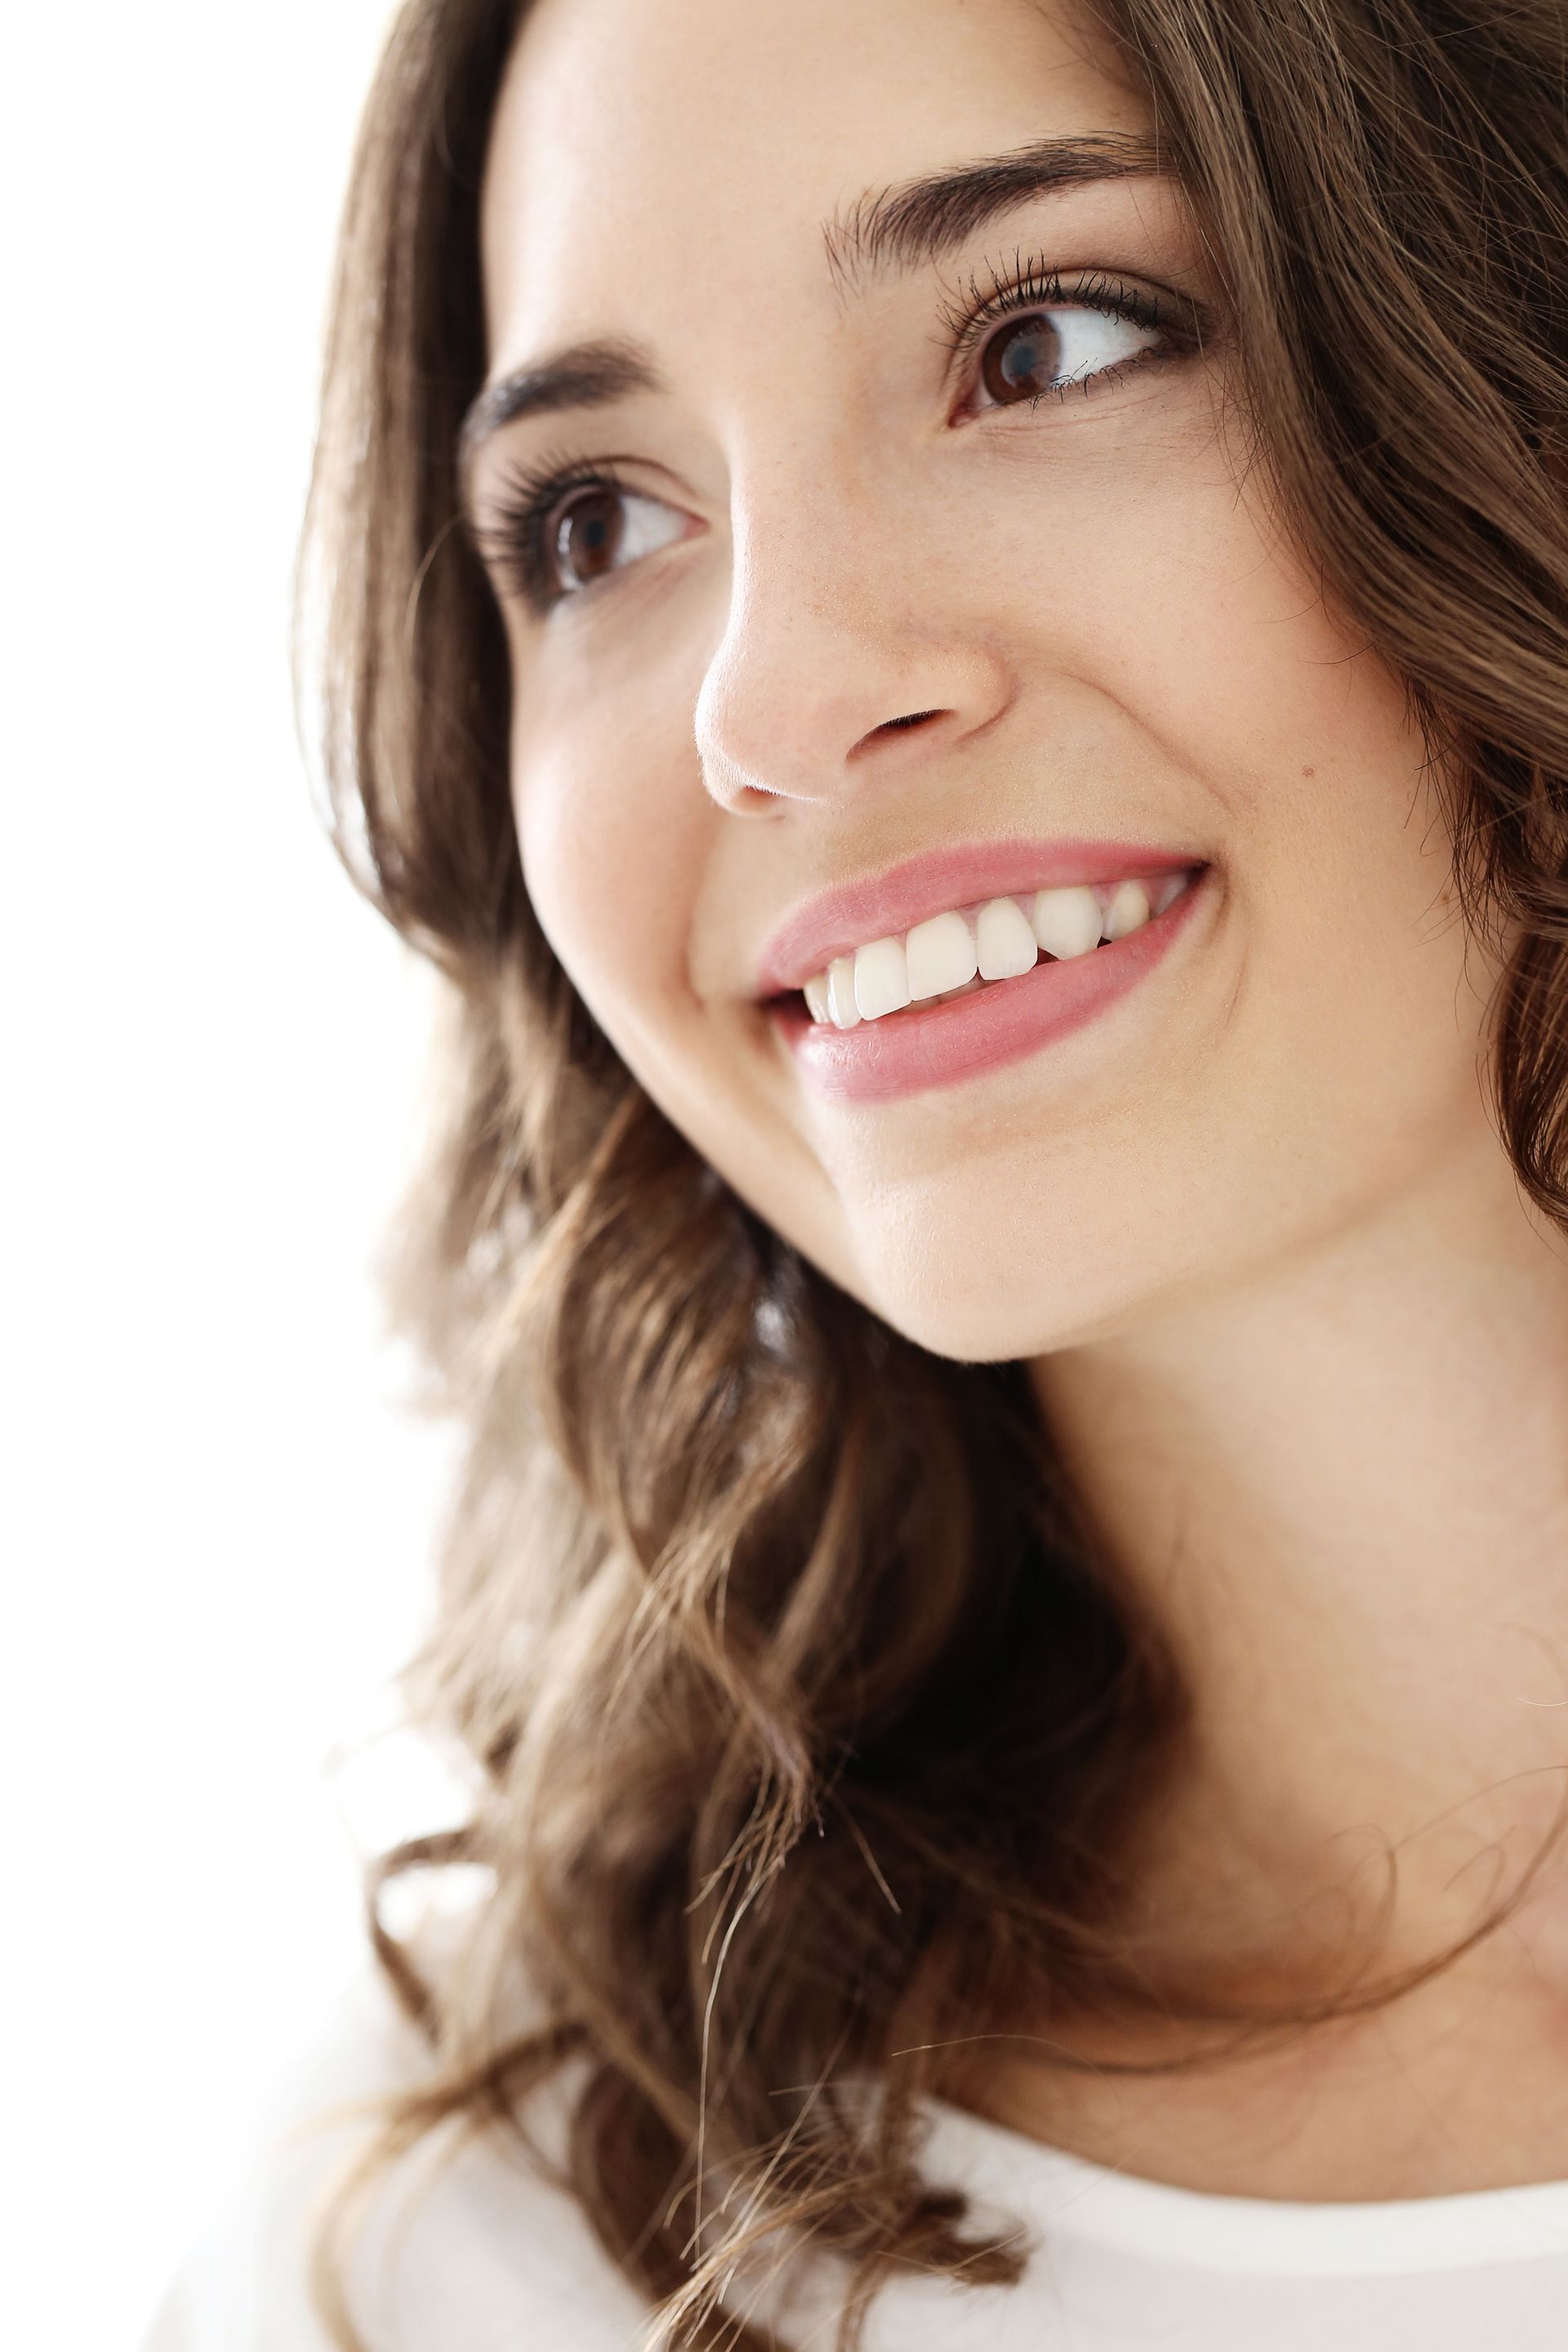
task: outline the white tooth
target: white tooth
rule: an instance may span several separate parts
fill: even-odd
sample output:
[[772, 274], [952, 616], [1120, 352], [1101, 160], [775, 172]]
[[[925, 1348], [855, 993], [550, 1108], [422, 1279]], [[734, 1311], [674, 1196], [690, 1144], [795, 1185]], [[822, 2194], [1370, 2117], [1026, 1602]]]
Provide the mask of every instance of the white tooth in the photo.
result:
[[1150, 918], [1149, 896], [1142, 883], [1134, 879], [1125, 879], [1117, 886], [1106, 908], [1103, 919], [1102, 935], [1108, 940], [1115, 940], [1143, 926]]
[[1191, 877], [1190, 872], [1180, 872], [1167, 877], [1159, 884], [1151, 901], [1151, 915], [1156, 917], [1163, 913], [1184, 888]]
[[913, 927], [905, 937], [909, 1001], [922, 1001], [962, 987], [978, 973], [978, 956], [971, 928], [959, 912], [945, 912]]
[[874, 1020], [909, 1005], [910, 999], [904, 943], [900, 937], [887, 937], [858, 949], [854, 961], [854, 992], [857, 1007], [863, 1019]]
[[981, 989], [984, 984], [979, 977], [975, 977], [957, 989], [943, 992], [933, 1001], [937, 1003], [947, 1003], [965, 996]]
[[854, 956], [845, 956], [837, 959], [830, 964], [827, 974], [829, 1013], [833, 1024], [840, 1029], [849, 1029], [858, 1024], [861, 1017], [856, 1004], [854, 990]]
[[982, 980], [990, 981], [1022, 975], [1034, 968], [1038, 959], [1038, 947], [1031, 926], [1013, 898], [997, 898], [981, 907], [976, 922], [978, 971]]
[[1041, 890], [1036, 894], [1032, 912], [1033, 930], [1042, 950], [1061, 960], [1072, 959], [1098, 946], [1101, 933], [1101, 908], [1092, 888], [1088, 884]]
[[824, 972], [805, 981], [804, 992], [808, 1010], [813, 1020], [817, 1023], [828, 1023], [831, 1018], [827, 975]]

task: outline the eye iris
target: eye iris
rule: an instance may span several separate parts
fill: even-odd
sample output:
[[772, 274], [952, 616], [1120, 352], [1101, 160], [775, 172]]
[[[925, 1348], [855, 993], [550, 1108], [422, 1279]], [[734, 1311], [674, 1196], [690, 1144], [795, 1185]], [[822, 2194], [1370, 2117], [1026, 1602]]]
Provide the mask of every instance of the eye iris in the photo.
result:
[[555, 530], [554, 552], [563, 578], [570, 584], [581, 586], [612, 569], [622, 534], [623, 519], [618, 492], [605, 488], [578, 493], [559, 514]]
[[1059, 338], [1047, 318], [1033, 316], [1018, 320], [988, 345], [983, 356], [981, 373], [988, 394], [999, 401], [1032, 396], [1051, 389], [1058, 373]]

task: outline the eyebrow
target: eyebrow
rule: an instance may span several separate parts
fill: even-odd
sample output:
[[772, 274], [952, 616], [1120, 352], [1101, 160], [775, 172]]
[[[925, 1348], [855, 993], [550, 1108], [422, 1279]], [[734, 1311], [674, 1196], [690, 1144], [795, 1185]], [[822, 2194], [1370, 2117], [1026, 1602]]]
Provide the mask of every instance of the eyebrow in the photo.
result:
[[[841, 294], [859, 294], [873, 278], [906, 274], [945, 258], [996, 217], [1041, 194], [1129, 177], [1158, 175], [1165, 169], [1152, 137], [1140, 133], [1094, 133], [1042, 140], [1008, 152], [864, 194], [850, 209], [821, 224], [827, 267]], [[605, 338], [582, 342], [511, 371], [481, 390], [464, 415], [458, 439], [458, 479], [465, 484], [478, 449], [498, 431], [520, 418], [607, 405], [635, 394], [665, 392], [668, 384], [646, 348], [627, 338]]]

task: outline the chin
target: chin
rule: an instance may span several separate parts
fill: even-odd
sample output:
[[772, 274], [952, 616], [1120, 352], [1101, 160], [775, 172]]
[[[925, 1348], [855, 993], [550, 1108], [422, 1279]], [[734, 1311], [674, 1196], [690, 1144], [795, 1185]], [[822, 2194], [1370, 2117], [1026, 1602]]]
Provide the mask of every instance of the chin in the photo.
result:
[[1037, 1278], [1026, 1284], [965, 1265], [962, 1258], [932, 1253], [931, 1259], [905, 1280], [889, 1279], [885, 1267], [875, 1283], [856, 1286], [857, 1295], [899, 1334], [935, 1355], [958, 1362], [992, 1363], [1037, 1357], [1121, 1327], [1126, 1303]]

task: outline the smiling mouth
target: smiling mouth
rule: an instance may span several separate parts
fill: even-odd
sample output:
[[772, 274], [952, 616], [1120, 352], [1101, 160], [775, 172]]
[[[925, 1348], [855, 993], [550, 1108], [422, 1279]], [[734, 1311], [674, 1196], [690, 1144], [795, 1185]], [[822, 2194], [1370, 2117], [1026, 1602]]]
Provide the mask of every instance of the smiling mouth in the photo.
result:
[[1132, 934], [1166, 912], [1206, 869], [1200, 862], [1184, 871], [997, 897], [939, 913], [903, 933], [874, 940], [836, 959], [800, 988], [784, 991], [761, 1001], [763, 1012], [789, 1014], [816, 1026], [849, 1030], [866, 1024], [902, 1023], [923, 1009], [1000, 987], [1032, 971], [1040, 961], [1071, 961]]

